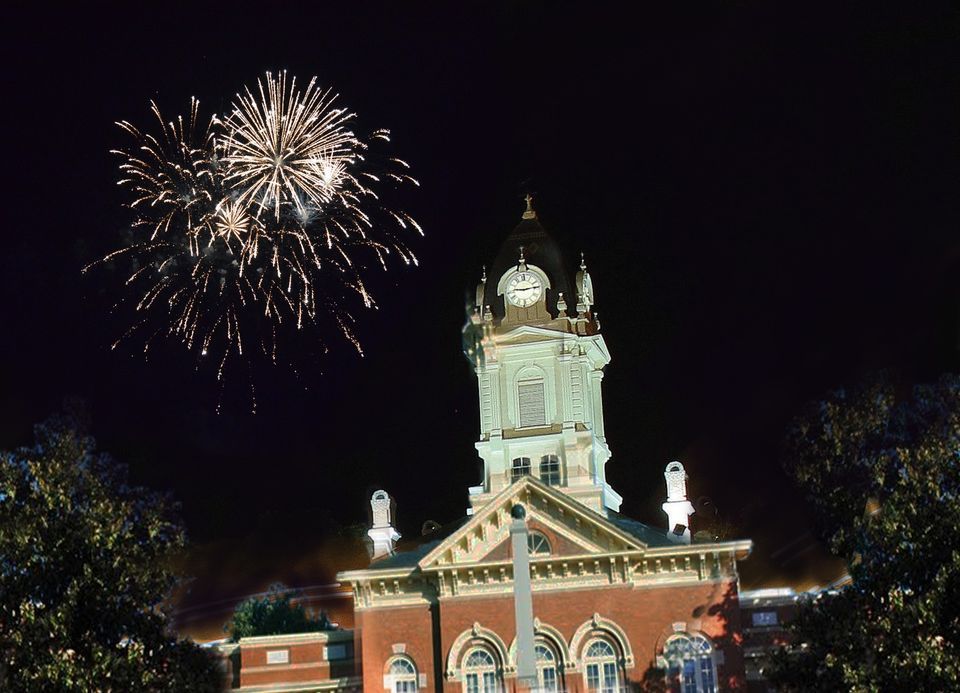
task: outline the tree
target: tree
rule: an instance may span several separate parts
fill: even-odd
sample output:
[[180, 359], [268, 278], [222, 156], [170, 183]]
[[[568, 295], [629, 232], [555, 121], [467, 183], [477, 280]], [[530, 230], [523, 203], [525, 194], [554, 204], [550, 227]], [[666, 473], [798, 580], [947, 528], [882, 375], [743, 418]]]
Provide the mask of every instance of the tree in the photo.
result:
[[271, 585], [266, 595], [246, 599], [237, 606], [232, 619], [224, 629], [230, 631], [230, 639], [235, 642], [244, 637], [297, 633], [330, 630], [335, 628], [323, 611], [316, 618], [299, 603], [294, 601], [296, 593], [279, 583]]
[[770, 673], [771, 682], [781, 690], [935, 691], [960, 689], [960, 378], [946, 375], [938, 383], [915, 387], [905, 398], [883, 377], [852, 390], [834, 392], [812, 406], [790, 426], [785, 447], [785, 468], [803, 489], [816, 513], [820, 532], [833, 552], [847, 560], [852, 584], [801, 603], [796, 620], [791, 624], [792, 646], [776, 654]]
[[174, 516], [175, 507], [165, 497], [128, 484], [125, 469], [95, 450], [95, 443], [70, 416], [58, 416], [35, 428], [35, 445], [0, 455], [0, 689], [16, 691], [213, 691], [222, 689], [222, 674], [215, 656], [192, 642], [175, 638], [169, 627], [169, 596], [179, 580], [170, 563], [185, 546], [185, 532]]

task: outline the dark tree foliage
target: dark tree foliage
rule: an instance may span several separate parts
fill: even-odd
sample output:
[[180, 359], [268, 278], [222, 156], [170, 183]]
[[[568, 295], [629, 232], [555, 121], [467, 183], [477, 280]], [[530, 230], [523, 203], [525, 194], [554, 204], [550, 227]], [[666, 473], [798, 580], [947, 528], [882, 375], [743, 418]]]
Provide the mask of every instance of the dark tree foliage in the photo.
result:
[[775, 656], [770, 679], [780, 690], [935, 691], [960, 690], [960, 378], [946, 375], [938, 383], [915, 387], [908, 397], [898, 397], [893, 387], [882, 377], [854, 390], [833, 392], [791, 424], [785, 451], [785, 468], [804, 490], [817, 515], [821, 532], [833, 553], [847, 560], [852, 584], [801, 604], [791, 631], [794, 645]]
[[83, 434], [75, 419], [61, 415], [36, 427], [34, 446], [0, 454], [0, 691], [220, 691], [222, 676], [216, 657], [191, 642], [177, 639], [169, 628], [169, 596], [179, 580], [170, 563], [186, 543], [183, 529], [173, 516], [173, 506], [159, 495], [127, 484], [125, 470], [95, 448], [94, 440]]
[[286, 634], [330, 630], [335, 628], [322, 610], [316, 619], [302, 604], [295, 601], [296, 592], [287, 588], [282, 584], [276, 583], [271, 585], [267, 594], [261, 597], [250, 597], [239, 604], [236, 608], [232, 619], [225, 628], [230, 634], [230, 639], [235, 642], [244, 637]]

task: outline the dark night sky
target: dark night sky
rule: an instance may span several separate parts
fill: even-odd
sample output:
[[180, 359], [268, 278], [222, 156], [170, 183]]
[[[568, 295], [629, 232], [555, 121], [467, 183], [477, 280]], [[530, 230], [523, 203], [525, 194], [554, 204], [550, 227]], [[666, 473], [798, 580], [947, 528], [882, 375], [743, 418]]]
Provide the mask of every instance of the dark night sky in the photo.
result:
[[[541, 221], [566, 249], [571, 268], [580, 249], [587, 253], [612, 362], [604, 382], [608, 439], [615, 454], [607, 470], [630, 515], [660, 525], [663, 464], [676, 457], [686, 462], [695, 494], [706, 494], [758, 549], [743, 568], [748, 581], [807, 578], [817, 553], [776, 552], [791, 541], [801, 551], [811, 522], [778, 466], [778, 446], [786, 423], [807, 399], [882, 366], [914, 380], [957, 368], [957, 288], [960, 284], [960, 228], [957, 216], [957, 12], [854, 10], [798, 2], [795, 10], [728, 2], [624, 14], [572, 4], [504, 2], [414, 10], [397, 3], [347, 11], [355, 3], [207, 10], [191, 5], [14, 13], [5, 23], [4, 200], [0, 257], [0, 448], [28, 442], [31, 428], [70, 394], [87, 399], [100, 445], [128, 464], [138, 482], [175, 492], [195, 541], [206, 546], [280, 526], [294, 556], [332, 525], [363, 520], [370, 489], [383, 485], [398, 499], [401, 530], [415, 536], [424, 519], [451, 520], [464, 512], [467, 486], [478, 482], [476, 384], [459, 349], [464, 295], [519, 218], [527, 185], [535, 191]], [[396, 269], [372, 282], [381, 310], [361, 314], [362, 359], [340, 345], [296, 379], [285, 369], [257, 369], [258, 413], [251, 417], [245, 399], [228, 389], [223, 415], [214, 413], [220, 387], [181, 347], [162, 348], [148, 364], [133, 352], [108, 351], [118, 326], [105, 313], [111, 277], [80, 277], [80, 267], [117, 245], [127, 216], [109, 149], [126, 143], [113, 121], [148, 122], [147, 100], [174, 114], [195, 94], [208, 112], [224, 108], [234, 92], [269, 68], [332, 83], [368, 127], [391, 127], [395, 152], [411, 162], [422, 187], [403, 198], [428, 235], [410, 243], [421, 259], [419, 270]], [[302, 361], [310, 345], [294, 343], [289, 358]]]

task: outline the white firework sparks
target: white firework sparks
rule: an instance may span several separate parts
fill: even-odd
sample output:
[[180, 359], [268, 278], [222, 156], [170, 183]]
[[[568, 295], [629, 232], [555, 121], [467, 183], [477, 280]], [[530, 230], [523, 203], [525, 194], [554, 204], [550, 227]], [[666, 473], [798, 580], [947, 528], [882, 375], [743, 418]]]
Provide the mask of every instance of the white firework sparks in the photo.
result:
[[[365, 308], [376, 305], [363, 278], [368, 257], [386, 270], [388, 257], [395, 253], [406, 265], [417, 263], [401, 236], [411, 228], [423, 233], [410, 214], [384, 206], [380, 196], [386, 186], [417, 182], [407, 174], [408, 165], [399, 159], [385, 158], [382, 165], [373, 165], [368, 145], [348, 128], [355, 115], [335, 106], [333, 92], [319, 88], [315, 77], [302, 92], [284, 72], [258, 81], [256, 91], [246, 89], [236, 96], [231, 114], [200, 126], [198, 102], [192, 99], [188, 117], [165, 122], [155, 104], [150, 105], [159, 125], [159, 135], [150, 134], [125, 121], [117, 124], [135, 140], [131, 148], [114, 151], [122, 157], [120, 184], [131, 193], [128, 206], [135, 214], [130, 242], [85, 269], [103, 262], [130, 257], [133, 266], [124, 283], [134, 294], [135, 320], [118, 342], [148, 330], [145, 352], [153, 338], [164, 331], [204, 357], [219, 353], [218, 377], [222, 377], [230, 355], [244, 358], [259, 351], [276, 364], [279, 330], [283, 325], [331, 327], [361, 351], [347, 299], [352, 294]], [[154, 315], [161, 315], [166, 330], [149, 328]], [[368, 141], [388, 141], [388, 132], [378, 129]]]
[[355, 162], [361, 143], [347, 126], [355, 117], [351, 112], [333, 106], [337, 97], [329, 90], [320, 90], [314, 77], [302, 93], [297, 87], [295, 78], [288, 79], [285, 71], [276, 76], [267, 72], [266, 79], [258, 81], [256, 93], [248, 89], [237, 95], [231, 114], [226, 118], [225, 161], [229, 170], [228, 181], [243, 190], [242, 200], [257, 206], [257, 215], [262, 210], [271, 212], [278, 221], [285, 206], [291, 205], [300, 213], [308, 202], [319, 209], [330, 203], [336, 192], [336, 183], [347, 167]]

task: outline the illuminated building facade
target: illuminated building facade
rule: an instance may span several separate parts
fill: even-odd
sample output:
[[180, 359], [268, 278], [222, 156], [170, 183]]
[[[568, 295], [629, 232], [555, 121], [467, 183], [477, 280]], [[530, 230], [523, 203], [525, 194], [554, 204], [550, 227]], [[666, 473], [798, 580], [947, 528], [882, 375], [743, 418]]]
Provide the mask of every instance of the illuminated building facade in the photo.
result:
[[[324, 658], [330, 645], [306, 636], [278, 636], [249, 643], [252, 677], [247, 677], [246, 640], [234, 647], [235, 684], [250, 691], [269, 684], [276, 690], [362, 689], [366, 691], [487, 693], [532, 688], [554, 691], [615, 691], [668, 685], [685, 693], [716, 691], [746, 686], [737, 564], [751, 551], [751, 541], [692, 542], [688, 519], [694, 511], [686, 496], [686, 472], [679, 462], [667, 464], [663, 528], [653, 528], [619, 514], [622, 498], [608, 483], [605, 471], [612, 454], [605, 437], [601, 384], [610, 356], [594, 311], [594, 283], [582, 258], [571, 282], [557, 246], [542, 228], [528, 200], [526, 212], [477, 286], [475, 305], [464, 332], [464, 350], [476, 370], [481, 432], [475, 446], [484, 465], [481, 483], [469, 489], [466, 515], [405, 545], [398, 545], [389, 495], [380, 490], [371, 498], [373, 559], [369, 567], [337, 575], [354, 593], [354, 629], [336, 635], [351, 638], [353, 669], [346, 673]], [[529, 580], [514, 580], [518, 556], [510, 533], [522, 525], [529, 562]], [[515, 605], [523, 592], [532, 600], [532, 620], [524, 626]], [[518, 677], [518, 661], [528, 655], [533, 671]], [[518, 642], [532, 642], [532, 651], [518, 652]]]

